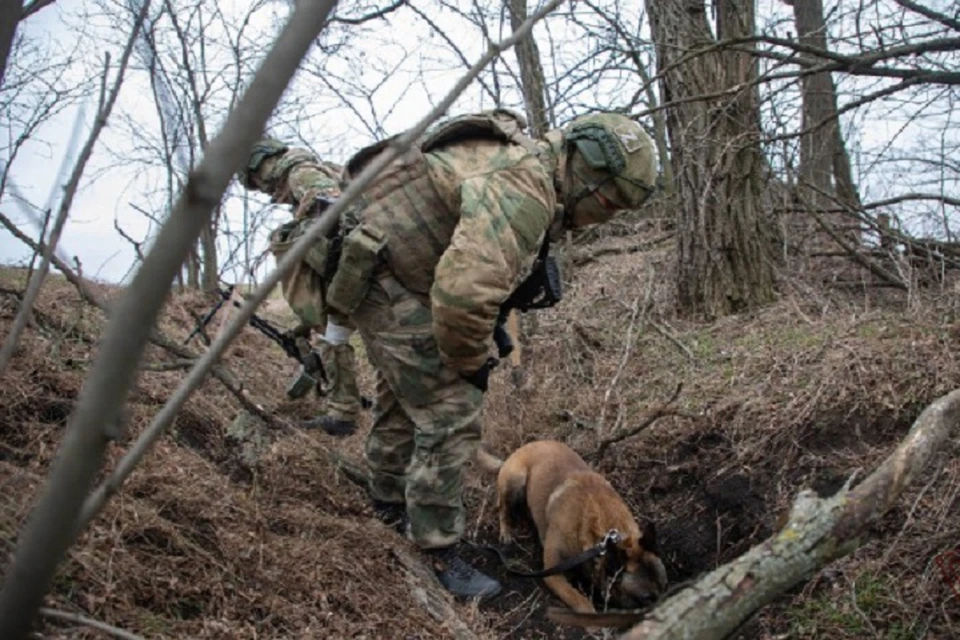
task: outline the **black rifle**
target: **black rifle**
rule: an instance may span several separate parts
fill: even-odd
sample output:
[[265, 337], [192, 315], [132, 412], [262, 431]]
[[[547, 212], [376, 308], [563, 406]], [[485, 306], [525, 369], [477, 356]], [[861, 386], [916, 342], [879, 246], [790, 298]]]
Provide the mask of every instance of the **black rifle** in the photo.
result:
[[519, 285], [501, 306], [494, 329], [493, 338], [501, 358], [507, 357], [514, 350], [514, 344], [504, 325], [510, 313], [513, 309], [523, 312], [534, 309], [550, 308], [562, 299], [562, 281], [558, 265], [553, 257], [548, 255], [549, 247], [549, 238], [545, 238], [529, 276]]
[[[268, 321], [253, 313], [249, 321], [250, 325], [278, 344], [288, 356], [294, 359], [301, 364], [300, 372], [287, 388], [287, 395], [291, 398], [299, 398], [317, 384], [318, 380], [327, 381], [326, 373], [319, 355], [315, 350], [306, 346], [303, 350], [298, 346], [296, 338], [280, 330]], [[204, 317], [186, 340], [185, 344], [189, 342], [194, 336], [207, 326], [225, 302], [231, 299], [234, 289], [234, 284], [224, 288], [218, 288], [221, 299]], [[233, 305], [238, 308], [242, 306], [240, 302], [234, 300]]]

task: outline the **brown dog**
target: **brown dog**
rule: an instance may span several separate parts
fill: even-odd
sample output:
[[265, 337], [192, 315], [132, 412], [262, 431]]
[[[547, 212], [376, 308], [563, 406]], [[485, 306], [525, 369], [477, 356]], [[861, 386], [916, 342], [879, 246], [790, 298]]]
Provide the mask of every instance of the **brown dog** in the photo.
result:
[[[526, 506], [535, 524], [543, 549], [543, 568], [552, 567], [597, 545], [609, 531], [616, 530], [621, 536], [620, 542], [606, 555], [594, 559], [590, 579], [595, 588], [604, 589], [618, 568], [622, 570], [611, 591], [614, 601], [623, 608], [637, 608], [655, 599], [664, 589], [667, 581], [664, 565], [654, 552], [655, 543], [652, 523], [642, 532], [627, 506], [605, 478], [591, 469], [582, 458], [565, 444], [554, 441], [535, 441], [516, 450], [505, 462], [480, 449], [478, 456], [479, 465], [491, 473], [498, 473], [497, 483], [500, 538], [503, 544], [511, 544], [517, 509]], [[593, 604], [561, 574], [545, 578], [545, 584], [575, 612], [595, 612]], [[612, 566], [620, 560], [621, 567]]]

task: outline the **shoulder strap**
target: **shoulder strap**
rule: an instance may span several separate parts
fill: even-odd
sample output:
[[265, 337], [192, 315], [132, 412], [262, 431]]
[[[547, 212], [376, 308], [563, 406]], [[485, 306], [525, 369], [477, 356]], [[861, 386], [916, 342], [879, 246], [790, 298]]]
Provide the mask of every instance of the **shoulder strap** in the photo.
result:
[[499, 108], [488, 111], [455, 117], [439, 125], [426, 137], [420, 147], [424, 153], [458, 141], [468, 139], [497, 139], [520, 145], [535, 155], [540, 155], [540, 149], [536, 142], [525, 133], [527, 123], [523, 116], [509, 109]]

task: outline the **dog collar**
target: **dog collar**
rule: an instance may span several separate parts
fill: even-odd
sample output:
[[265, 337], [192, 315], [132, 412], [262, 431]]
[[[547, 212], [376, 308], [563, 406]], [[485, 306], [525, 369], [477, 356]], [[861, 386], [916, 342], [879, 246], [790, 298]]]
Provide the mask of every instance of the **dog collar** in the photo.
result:
[[621, 534], [615, 529], [612, 529], [607, 532], [602, 540], [596, 547], [599, 551], [598, 555], [602, 556], [605, 555], [608, 549], [620, 543], [623, 539]]

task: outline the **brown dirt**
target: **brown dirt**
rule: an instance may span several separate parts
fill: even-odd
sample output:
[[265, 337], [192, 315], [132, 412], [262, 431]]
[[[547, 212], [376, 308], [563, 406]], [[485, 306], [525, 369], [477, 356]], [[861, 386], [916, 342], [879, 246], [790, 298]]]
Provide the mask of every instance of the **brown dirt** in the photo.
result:
[[[670, 245], [652, 251], [602, 257], [578, 270], [560, 307], [540, 313], [524, 351], [524, 373], [504, 370], [494, 376], [485, 414], [484, 440], [501, 455], [534, 438], [561, 438], [589, 455], [601, 438], [639, 423], [646, 412], [684, 383], [678, 404], [685, 415], [664, 417], [594, 461], [640, 517], [654, 520], [671, 580], [689, 579], [734, 557], [771, 534], [801, 487], [832, 494], [855, 472], [861, 477], [889, 452], [925, 405], [960, 384], [960, 304], [943, 291], [914, 292], [908, 305], [902, 297], [825, 292], [802, 281], [788, 281], [780, 302], [754, 313], [706, 324], [674, 315]], [[410, 545], [371, 518], [363, 494], [333, 469], [326, 452], [332, 446], [359, 457], [368, 417], [358, 435], [339, 442], [321, 435], [278, 433], [261, 467], [245, 469], [223, 432], [239, 408], [217, 382], [209, 381], [75, 549], [57, 579], [49, 605], [79, 612], [149, 637], [245, 638], [318, 637], [447, 638], [451, 634], [417, 605], [397, 569], [392, 550]], [[743, 638], [936, 638], [956, 636], [960, 625], [960, 604], [941, 579], [933, 558], [960, 543], [960, 459], [954, 442], [872, 531], [865, 546], [763, 611], [740, 632]], [[68, 286], [53, 280], [40, 300], [43, 321], [27, 333], [0, 395], [0, 545], [7, 553], [62, 434], [104, 322], [97, 312], [80, 307]], [[483, 637], [521, 639], [601, 637], [547, 622], [543, 611], [558, 602], [540, 581], [510, 577], [487, 552], [473, 550], [471, 558], [504, 582], [505, 593], [487, 606], [456, 605], [458, 611]], [[260, 335], [248, 329], [232, 348], [227, 360], [254, 400], [285, 422], [312, 415], [321, 408], [319, 401], [287, 402], [282, 393], [293, 364]], [[181, 371], [147, 372], [139, 379], [127, 414], [130, 434], [140, 431], [182, 377]], [[489, 480], [472, 469], [468, 475], [469, 539], [496, 543], [495, 497]], [[193, 294], [174, 297], [160, 326], [182, 340], [212, 300]], [[538, 547], [530, 534], [508, 553], [529, 568], [540, 568]], [[92, 631], [47, 622], [45, 637], [93, 638]], [[16, 308], [10, 295], [0, 295], [0, 332], [5, 334]], [[10, 289], [22, 284], [19, 274], [7, 272], [0, 284]], [[147, 363], [167, 362], [170, 358], [151, 348]], [[371, 371], [364, 365], [362, 384], [371, 392]], [[637, 239], [611, 237], [600, 242], [633, 244]], [[111, 448], [111, 463], [117, 460], [126, 441]], [[283, 321], [285, 310], [277, 307], [268, 314]]]

